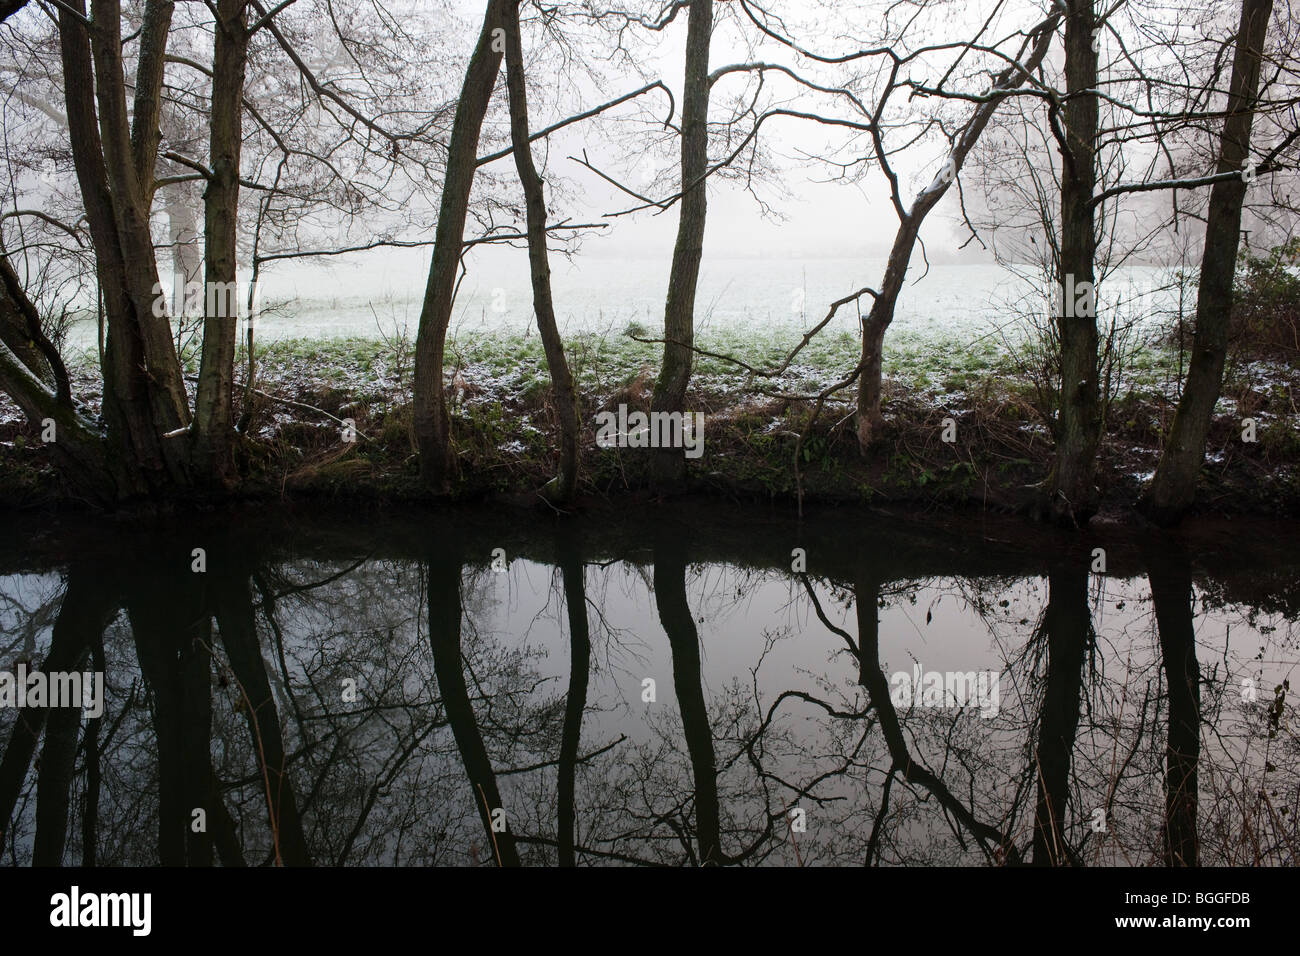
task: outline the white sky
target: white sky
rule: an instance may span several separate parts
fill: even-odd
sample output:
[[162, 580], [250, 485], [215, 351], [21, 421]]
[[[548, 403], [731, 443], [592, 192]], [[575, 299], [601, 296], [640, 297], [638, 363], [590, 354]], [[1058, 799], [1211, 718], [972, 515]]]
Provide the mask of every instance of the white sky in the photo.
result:
[[[797, 147], [815, 148], [831, 137], [844, 141], [850, 133], [791, 118], [776, 118], [765, 123], [761, 133], [769, 147], [782, 158], [781, 187], [759, 184], [758, 191], [784, 221], [763, 216], [758, 204], [739, 184], [714, 178], [710, 187], [705, 257], [734, 258], [882, 256], [887, 252], [897, 225], [883, 177], [874, 174], [864, 183], [830, 182], [833, 170], [797, 160]], [[585, 221], [635, 203], [628, 197], [566, 157], [584, 150], [597, 165], [617, 174], [620, 143], [605, 143], [591, 125], [583, 124], [553, 136], [548, 173], [569, 178], [579, 193], [574, 202], [563, 206], [564, 213]], [[585, 244], [582, 258], [631, 257], [669, 258], [677, 228], [677, 206], [657, 215], [645, 212], [612, 220], [612, 227]], [[963, 254], [956, 248], [969, 235], [955, 220], [957, 204], [953, 194], [931, 214], [923, 234], [932, 261], [992, 261], [975, 243]], [[661, 34], [651, 34], [657, 45], [637, 60], [651, 76], [664, 78], [680, 105], [686, 18], [684, 13]], [[871, 44], [880, 27], [879, 4], [844, 3], [837, 27], [850, 35], [833, 38], [824, 27], [815, 45], [821, 51], [843, 53]], [[754, 55], [747, 52], [733, 21], [714, 30], [710, 67], [759, 59], [797, 65], [801, 62], [769, 40]], [[896, 159], [905, 203], [930, 179], [943, 153], [937, 146], [923, 144]], [[992, 9], [985, 3], [978, 6], [948, 5], [944, 13], [946, 39], [962, 28], [972, 33]], [[994, 36], [1032, 25], [1039, 17], [1037, 3], [1010, 0]], [[772, 9], [791, 22], [819, 16], [816, 0], [772, 4]], [[590, 105], [643, 85], [639, 76], [609, 83], [603, 94], [587, 88], [581, 91]], [[564, 114], [534, 95], [532, 128], [541, 128]], [[720, 101], [746, 81], [735, 75], [715, 87], [710, 118], [721, 118]], [[806, 73], [841, 84], [851, 75], [850, 67], [814, 71], [803, 61]], [[484, 4], [456, 1], [463, 20], [477, 25]], [[795, 93], [793, 82], [777, 77], [768, 80], [769, 87]], [[646, 101], [662, 116], [664, 98], [656, 91]], [[719, 21], [729, 4], [715, 1], [715, 21]], [[943, 42], [934, 34], [916, 33], [927, 42]], [[656, 160], [661, 163], [677, 161], [675, 151]], [[896, 93], [893, 102], [905, 103], [906, 93]], [[859, 119], [842, 107], [837, 115]], [[752, 38], [759, 32], [745, 21]], [[864, 24], [855, 31], [852, 20]]]

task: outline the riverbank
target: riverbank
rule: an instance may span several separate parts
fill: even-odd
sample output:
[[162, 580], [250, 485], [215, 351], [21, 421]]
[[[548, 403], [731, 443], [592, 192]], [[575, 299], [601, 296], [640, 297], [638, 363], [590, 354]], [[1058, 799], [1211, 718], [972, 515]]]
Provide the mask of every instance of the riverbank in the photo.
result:
[[[716, 355], [698, 357], [687, 408], [705, 415], [703, 455], [689, 464], [688, 493], [788, 505], [819, 503], [1013, 512], [1026, 506], [1050, 464], [1051, 444], [1035, 372], [1024, 356], [996, 341], [902, 343], [887, 354], [883, 431], [868, 456], [859, 453], [853, 428], [853, 389], [834, 394], [815, 418], [812, 397], [836, 382], [857, 362], [857, 342], [847, 335], [816, 342], [782, 375], [758, 378], [717, 356], [730, 355], [758, 368], [777, 367], [786, 344], [733, 332], [696, 343]], [[248, 427], [237, 443], [242, 500], [318, 500], [423, 503], [410, 427], [411, 342], [406, 338], [278, 341], [258, 350], [255, 392], [239, 391], [237, 414], [248, 413]], [[553, 475], [555, 430], [544, 358], [535, 335], [498, 335], [452, 351], [448, 364], [453, 425], [461, 469], [453, 497], [461, 502], [530, 497]], [[1286, 361], [1234, 361], [1213, 426], [1197, 510], [1207, 514], [1300, 515], [1300, 430], [1296, 427], [1300, 372]], [[648, 494], [643, 455], [638, 449], [596, 447], [596, 413], [617, 408], [648, 411], [659, 347], [629, 335], [579, 336], [567, 344], [581, 393], [585, 432], [580, 495], [588, 502]], [[1104, 511], [1130, 508], [1156, 466], [1186, 359], [1171, 344], [1131, 349], [1115, 373], [1097, 475]], [[76, 507], [63, 493], [38, 434], [5, 399], [0, 402], [0, 505], [13, 509]], [[74, 391], [88, 408], [98, 411], [97, 374], [89, 357], [73, 365]], [[1244, 419], [1254, 420], [1254, 442], [1243, 440]]]

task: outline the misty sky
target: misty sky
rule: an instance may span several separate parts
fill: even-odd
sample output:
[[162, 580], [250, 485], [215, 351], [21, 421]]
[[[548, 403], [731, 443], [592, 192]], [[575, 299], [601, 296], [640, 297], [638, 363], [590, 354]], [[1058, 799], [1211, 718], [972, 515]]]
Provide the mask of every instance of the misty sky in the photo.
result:
[[[734, 258], [881, 257], [888, 251], [897, 223], [883, 178], [875, 173], [862, 182], [831, 181], [835, 170], [800, 159], [799, 150], [816, 151], [829, 140], [847, 141], [850, 131], [780, 117], [764, 124], [761, 134], [779, 164], [779, 181], [760, 182], [755, 189], [777, 215], [765, 216], [757, 201], [737, 183], [714, 178], [710, 185], [705, 257]], [[611, 143], [589, 124], [553, 136], [546, 155], [549, 175], [566, 177], [574, 192], [563, 211], [586, 220], [633, 205], [630, 198], [568, 158], [584, 151], [597, 165], [614, 173], [627, 173], [633, 186], [644, 187], [645, 167], [629, 168], [622, 160], [620, 142]], [[677, 224], [676, 206], [661, 214], [642, 213], [612, 220], [612, 226], [585, 244], [582, 257], [670, 257]], [[800, 37], [821, 51], [840, 54], [872, 43], [879, 28], [879, 4], [838, 4], [837, 27], [850, 34], [836, 37], [827, 25]], [[733, 17], [722, 18], [729, 5], [715, 2], [715, 29], [709, 66], [760, 60], [800, 66], [800, 60], [770, 41], [748, 52]], [[932, 261], [993, 261], [975, 242], [962, 254], [956, 247], [969, 236], [956, 220], [956, 200], [950, 195], [931, 216], [923, 233]], [[665, 79], [680, 103], [686, 21], [684, 13], [661, 34], [648, 34], [656, 45], [636, 57], [646, 75]], [[895, 160], [906, 201], [931, 178], [944, 152], [937, 144], [922, 144]], [[943, 36], [919, 30], [915, 42], [943, 42], [963, 27], [972, 33], [989, 13], [960, 3], [942, 5]], [[1011, 0], [988, 34], [1002, 36], [1033, 25], [1041, 15], [1036, 4]], [[825, 5], [811, 0], [796, 0], [771, 7], [793, 25], [801, 21], [831, 23]], [[577, 91], [590, 105], [644, 84], [639, 76], [608, 79], [603, 95], [587, 86]], [[531, 123], [535, 130], [563, 116], [562, 106], [534, 97]], [[710, 119], [720, 118], [719, 103], [746, 82], [739, 76], [720, 82], [715, 88]], [[482, 3], [456, 0], [457, 14], [472, 31], [481, 21]], [[787, 100], [804, 95], [791, 81], [768, 80]], [[808, 74], [843, 82], [851, 74], [848, 67]], [[676, 141], [650, 163], [657, 165], [676, 162]], [[656, 93], [645, 101], [662, 116], [664, 98]], [[759, 32], [746, 22], [751, 40]], [[839, 108], [838, 115], [853, 118], [847, 109]], [[905, 103], [905, 93], [896, 93], [896, 102]], [[808, 109], [802, 101], [793, 108]]]

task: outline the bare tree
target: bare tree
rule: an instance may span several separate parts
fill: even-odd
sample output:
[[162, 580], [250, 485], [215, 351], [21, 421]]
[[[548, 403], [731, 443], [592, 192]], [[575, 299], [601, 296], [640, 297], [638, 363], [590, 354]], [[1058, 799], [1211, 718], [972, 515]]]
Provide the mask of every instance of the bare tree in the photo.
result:
[[542, 179], [535, 166], [530, 143], [528, 112], [518, 2], [505, 13], [505, 40], [511, 137], [514, 159], [525, 197], [527, 240], [535, 314], [550, 373], [560, 434], [558, 475], [542, 489], [545, 496], [554, 502], [567, 502], [573, 497], [577, 481], [580, 456], [580, 413], [576, 385], [568, 364], [556, 322], [551, 286], [547, 244], [547, 210]]
[[[890, 181], [894, 208], [899, 221], [878, 295], [874, 297], [870, 312], [863, 322], [857, 417], [857, 434], [860, 448], [866, 452], [883, 422], [881, 411], [884, 337], [894, 317], [898, 301], [923, 222], [953, 184], [968, 156], [1009, 91], [1019, 88], [1041, 67], [1060, 20], [1060, 12], [1054, 12], [1027, 33], [1011, 63], [995, 77], [988, 92], [978, 97], [969, 119], [958, 135], [943, 166], [932, 182], [918, 194], [909, 207], [903, 207], [898, 191], [898, 179], [892, 170], [880, 132], [875, 133], [877, 159]], [[879, 103], [878, 116], [896, 83], [897, 64]]]
[[59, 9], [66, 107], [74, 159], [96, 256], [108, 325], [104, 405], [110, 448], [108, 455], [120, 498], [190, 486], [187, 443], [167, 437], [185, 433], [190, 417], [178, 359], [167, 320], [154, 314], [157, 269], [148, 216], [156, 148], [163, 58], [172, 11], [172, 3], [147, 3], [132, 120], [127, 113], [121, 46], [121, 14], [118, 0], [92, 0], [93, 21], [86, 19], [82, 2], [76, 0]]
[[1216, 171], [1221, 177], [1211, 187], [1197, 301], [1195, 333], [1187, 379], [1152, 483], [1141, 500], [1146, 512], [1161, 523], [1175, 523], [1193, 502], [1212, 416], [1222, 388], [1243, 208], [1250, 165], [1250, 141], [1266, 38], [1273, 0], [1243, 0]]
[[1083, 289], [1084, 307], [1060, 295], [1059, 331], [1061, 355], [1061, 382], [1054, 459], [1043, 489], [1042, 509], [1059, 520], [1084, 520], [1095, 508], [1097, 497], [1093, 476], [1101, 423], [1098, 383], [1098, 338], [1094, 308], [1085, 300], [1095, 287], [1096, 240], [1093, 195], [1097, 178], [1096, 142], [1098, 137], [1097, 52], [1094, 48], [1095, 0], [1066, 0], [1065, 53], [1065, 89], [1060, 111], [1059, 145], [1062, 153], [1060, 266], [1059, 273], [1068, 289]]
[[490, 102], [504, 51], [505, 22], [511, 0], [488, 0], [480, 34], [467, 68], [447, 148], [447, 160], [432, 257], [416, 340], [414, 379], [414, 430], [420, 457], [421, 475], [426, 485], [436, 493], [448, 493], [456, 465], [443, 379], [443, 363], [471, 189], [477, 165], [477, 149], [482, 125]]
[[[60, 376], [64, 369], [26, 328], [36, 308], [21, 281], [6, 282], [0, 381], [36, 428], [52, 418], [58, 434], [51, 449], [65, 479], [85, 497], [107, 504], [137, 497], [225, 491], [233, 484], [233, 398], [236, 315], [234, 288], [241, 249], [241, 185], [277, 199], [259, 204], [259, 226], [271, 222], [278, 240], [288, 234], [295, 248], [264, 253], [261, 262], [303, 254], [297, 224], [307, 212], [330, 208], [349, 218], [381, 206], [385, 165], [391, 187], [401, 163], [414, 181], [436, 147], [438, 108], [414, 114], [363, 61], [364, 47], [333, 12], [331, 28], [365, 80], [367, 93], [360, 97], [331, 79], [323, 83], [296, 44], [295, 24], [276, 24], [289, 4], [267, 11], [255, 1], [222, 3], [216, 10], [211, 65], [188, 46], [189, 28], [207, 26], [197, 19], [173, 25], [173, 3], [151, 0], [124, 12], [116, 1], [85, 9], [61, 5], [57, 34], [63, 69], [37, 63], [28, 71], [64, 94], [66, 115], [44, 101], [37, 86], [21, 100], [53, 119], [71, 146], [108, 332], [101, 342], [105, 432], [78, 407]], [[205, 186], [206, 321], [193, 422], [181, 371], [182, 317], [174, 335], [157, 273], [157, 247], [149, 223], [154, 199], [161, 192], [170, 223], [173, 269], [190, 281], [193, 223], [185, 193], [197, 181]], [[256, 92], [244, 82], [251, 41], [264, 36], [261, 54], [283, 53], [304, 82], [266, 92], [266, 67], [255, 70]], [[387, 97], [390, 116], [411, 117], [409, 128], [391, 130], [353, 103], [354, 97], [369, 111]], [[271, 185], [244, 176], [244, 141], [252, 142], [251, 166], [276, 165]], [[125, 27], [138, 48], [132, 79], [121, 37]], [[49, 213], [29, 212], [81, 240], [81, 225], [65, 226]], [[208, 88], [179, 83], [168, 71], [205, 76]], [[208, 162], [194, 158], [204, 139], [190, 131], [207, 126]], [[355, 172], [373, 156], [382, 158], [365, 176]], [[402, 191], [390, 188], [388, 202], [402, 206]], [[253, 135], [245, 136], [244, 118], [253, 118]], [[172, 52], [168, 42], [177, 35], [185, 40]]]
[[[696, 298], [707, 212], [708, 132], [709, 93], [712, 85], [709, 73], [710, 41], [713, 28], [713, 0], [689, 0], [681, 126], [680, 177], [681, 200], [677, 237], [674, 247], [665, 307], [663, 357], [652, 400], [652, 412], [682, 413], [692, 368]], [[653, 453], [652, 474], [661, 485], [679, 482], [685, 477], [685, 458], [682, 449], [660, 448]]]

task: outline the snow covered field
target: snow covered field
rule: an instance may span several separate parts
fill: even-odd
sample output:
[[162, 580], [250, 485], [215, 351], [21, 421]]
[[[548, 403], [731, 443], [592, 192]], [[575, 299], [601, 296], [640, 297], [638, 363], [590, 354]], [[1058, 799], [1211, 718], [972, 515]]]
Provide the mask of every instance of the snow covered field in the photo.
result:
[[[413, 337], [418, 321], [430, 255], [426, 249], [386, 249], [347, 258], [276, 264], [259, 281], [257, 337], [262, 341], [296, 338], [385, 337], [405, 327]], [[697, 332], [750, 329], [765, 338], [777, 333], [795, 336], [822, 319], [831, 302], [864, 287], [880, 284], [884, 261], [864, 258], [705, 258], [697, 299]], [[893, 330], [911, 341], [931, 339], [977, 339], [1003, 328], [1013, 336], [1022, 324], [1016, 312], [1030, 302], [1046, 305], [1046, 291], [1007, 268], [986, 264], [947, 264], [930, 266], [915, 262], [900, 302]], [[582, 257], [572, 260], [552, 256], [553, 286], [558, 319], [563, 333], [620, 333], [635, 322], [652, 338], [661, 322], [669, 264], [663, 259]], [[533, 322], [526, 255], [522, 250], [494, 249], [471, 256], [457, 299], [451, 335], [456, 338], [501, 332], [527, 332]], [[1177, 294], [1166, 289], [1168, 272], [1150, 267], [1125, 267], [1108, 280], [1097, 295], [1103, 323], [1109, 306], [1118, 303], [1125, 315], [1154, 319], [1177, 307]], [[851, 305], [842, 308], [826, 332], [857, 334], [857, 311]], [[70, 332], [70, 345], [93, 348], [95, 332], [92, 322], [81, 322]], [[869, 308], [871, 298], [863, 296], [862, 309]]]

